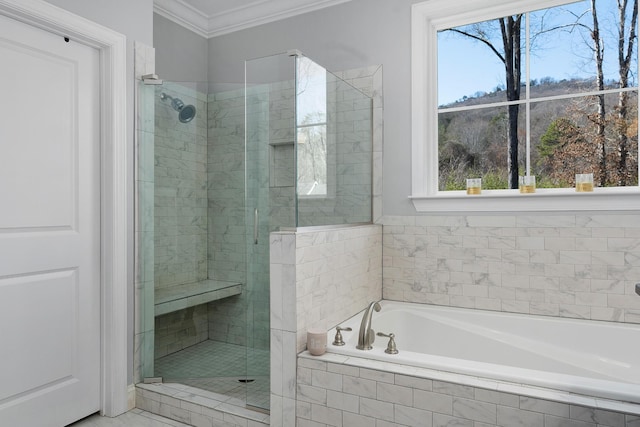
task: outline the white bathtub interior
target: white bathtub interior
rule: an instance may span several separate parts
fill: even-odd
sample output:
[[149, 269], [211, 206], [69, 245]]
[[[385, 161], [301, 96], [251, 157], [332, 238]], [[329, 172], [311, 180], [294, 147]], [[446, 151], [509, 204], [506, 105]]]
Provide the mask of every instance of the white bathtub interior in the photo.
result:
[[362, 312], [339, 325], [352, 328], [351, 332], [342, 332], [345, 342], [344, 346], [332, 346], [336, 329], [329, 330], [327, 339], [329, 352], [360, 358], [365, 358], [534, 386], [620, 401], [640, 403], [640, 327], [635, 325], [496, 312], [387, 301], [381, 301], [382, 310], [373, 314], [372, 327], [376, 332], [394, 333], [399, 355], [385, 354], [388, 339], [377, 336], [371, 351], [356, 350]]

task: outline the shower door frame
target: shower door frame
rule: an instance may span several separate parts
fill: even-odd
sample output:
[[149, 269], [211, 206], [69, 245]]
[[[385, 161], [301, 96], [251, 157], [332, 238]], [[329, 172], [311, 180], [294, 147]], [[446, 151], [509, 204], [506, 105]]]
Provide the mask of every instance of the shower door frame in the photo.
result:
[[128, 411], [127, 369], [127, 296], [128, 232], [127, 227], [128, 195], [127, 177], [131, 176], [128, 170], [126, 95], [126, 36], [60, 8], [40, 0], [0, 0], [0, 14], [29, 25], [55, 34], [59, 34], [96, 49], [100, 55], [99, 75], [100, 87], [100, 127], [101, 205], [100, 209], [101, 219], [100, 291], [101, 320], [101, 414], [113, 417]]

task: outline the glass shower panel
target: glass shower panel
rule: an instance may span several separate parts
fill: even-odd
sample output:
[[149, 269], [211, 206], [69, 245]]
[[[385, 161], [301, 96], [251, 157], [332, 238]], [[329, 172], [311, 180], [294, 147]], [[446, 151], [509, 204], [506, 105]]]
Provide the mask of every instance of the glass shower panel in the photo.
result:
[[[219, 212], [215, 209], [224, 197], [219, 188], [230, 189], [230, 175], [225, 175], [227, 182], [221, 182], [213, 172], [217, 166], [214, 155], [225, 141], [216, 135], [209, 122], [209, 107], [215, 105], [209, 97], [207, 83], [165, 81], [162, 85], [155, 86], [154, 101], [153, 204], [153, 254], [154, 347], [153, 377], [161, 377], [164, 382], [175, 382], [244, 400], [246, 393], [245, 379], [246, 375], [244, 325], [232, 322], [237, 317], [244, 317], [244, 307], [241, 302], [245, 264], [243, 255], [232, 257], [237, 263], [227, 262], [224, 269], [215, 264], [222, 258], [231, 259], [233, 238], [239, 240], [243, 250], [244, 224], [240, 222], [241, 232], [235, 229], [224, 235], [230, 246], [220, 247], [219, 222], [223, 221], [227, 231], [234, 215], [231, 204], [227, 199], [228, 212]], [[241, 183], [235, 191], [240, 202], [239, 212], [243, 212], [244, 187]], [[233, 270], [240, 270], [243, 274], [234, 276]], [[219, 156], [225, 158], [230, 166], [229, 156]], [[240, 312], [240, 316], [229, 315]]]
[[372, 99], [305, 56], [297, 56], [296, 61], [296, 105], [297, 197], [296, 226], [312, 226], [363, 223], [370, 222], [372, 218]]
[[245, 99], [246, 129], [245, 134], [246, 178], [247, 280], [246, 292], [247, 314], [247, 405], [268, 409], [270, 389], [269, 383], [270, 363], [269, 357], [270, 331], [269, 293], [270, 289], [269, 252], [269, 233], [284, 227], [295, 227], [295, 191], [294, 110], [295, 106], [294, 73], [294, 58], [284, 54], [251, 60], [245, 63]]
[[135, 338], [135, 344], [140, 353], [136, 376], [136, 380], [140, 380], [154, 376], [154, 352], [155, 318], [154, 297], [155, 293], [154, 284], [154, 250], [153, 246], [154, 236], [154, 144], [155, 122], [154, 118], [155, 104], [155, 86], [140, 83], [138, 87], [137, 97], [138, 111], [138, 143], [136, 147], [136, 216], [135, 245], [137, 250], [135, 291], [136, 291], [138, 329]]

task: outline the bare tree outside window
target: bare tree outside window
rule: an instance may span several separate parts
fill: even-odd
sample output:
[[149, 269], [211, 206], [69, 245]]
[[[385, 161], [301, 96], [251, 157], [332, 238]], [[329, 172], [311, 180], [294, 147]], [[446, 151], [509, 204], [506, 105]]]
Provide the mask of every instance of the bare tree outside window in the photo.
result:
[[[482, 176], [484, 189], [517, 188], [518, 175], [526, 174], [537, 175], [539, 187], [572, 187], [574, 173], [594, 172], [599, 186], [625, 186], [638, 184], [637, 111], [637, 46], [636, 39], [638, 0], [585, 0], [580, 2], [533, 12], [512, 15], [441, 31], [438, 35], [439, 55], [439, 190], [456, 190], [464, 188], [464, 178]], [[474, 91], [452, 99], [454, 89], [448, 77], [461, 69], [469, 70], [458, 86], [478, 82]]]
[[305, 57], [299, 57], [297, 63], [297, 99], [296, 112], [297, 142], [296, 146], [297, 158], [297, 191], [299, 196], [327, 196], [327, 97], [326, 70], [314, 62]]

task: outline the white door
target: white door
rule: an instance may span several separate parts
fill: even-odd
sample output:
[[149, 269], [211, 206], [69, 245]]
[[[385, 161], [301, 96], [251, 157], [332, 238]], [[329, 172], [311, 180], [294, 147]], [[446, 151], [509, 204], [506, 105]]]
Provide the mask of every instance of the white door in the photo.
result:
[[0, 15], [0, 426], [58, 427], [66, 425], [100, 409], [100, 288], [100, 166], [99, 55], [97, 50]]

